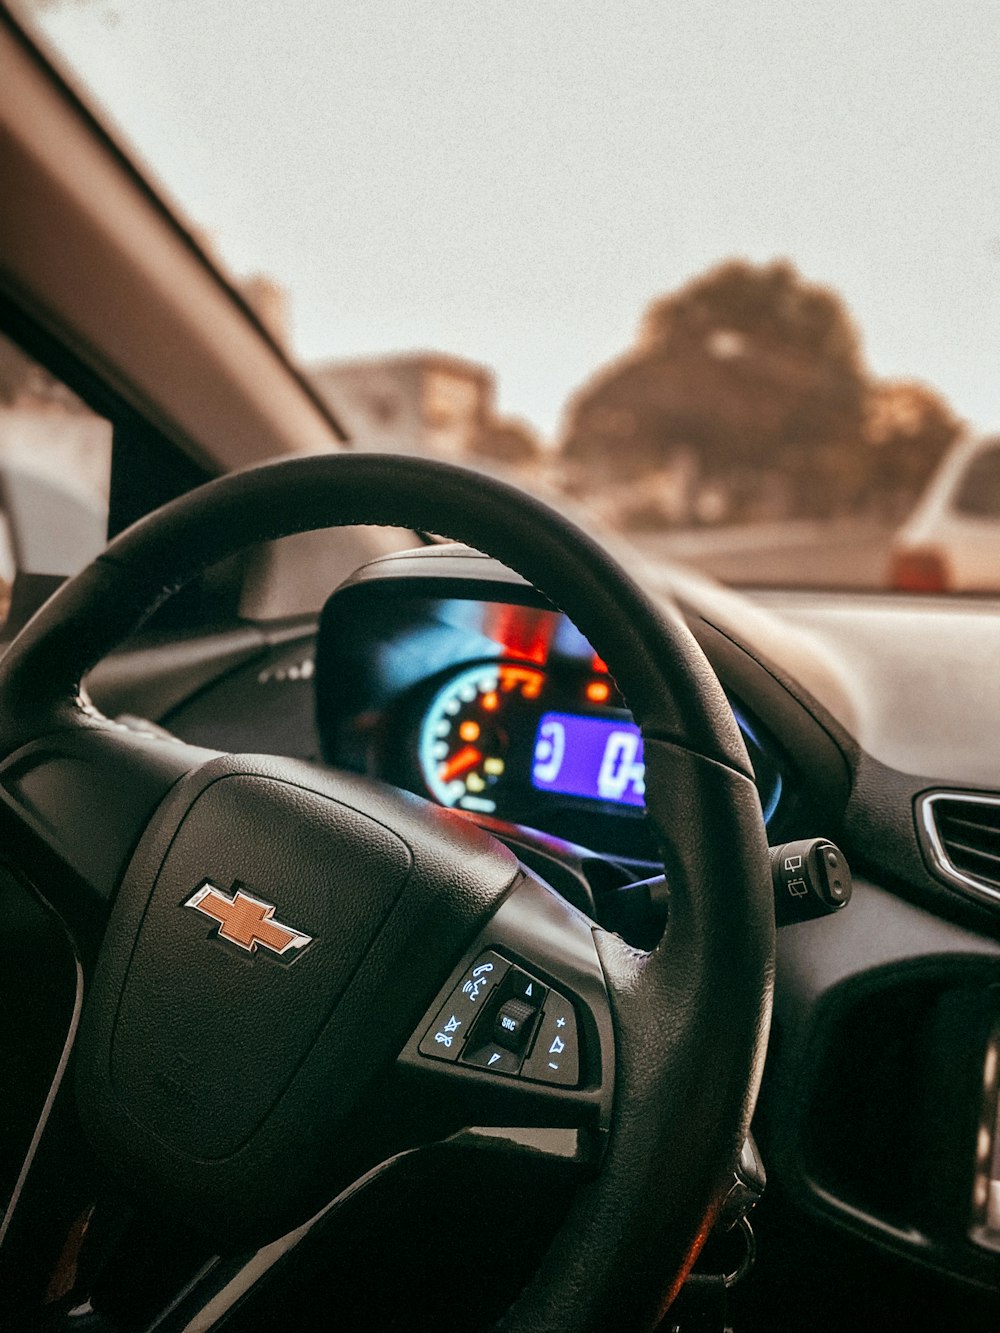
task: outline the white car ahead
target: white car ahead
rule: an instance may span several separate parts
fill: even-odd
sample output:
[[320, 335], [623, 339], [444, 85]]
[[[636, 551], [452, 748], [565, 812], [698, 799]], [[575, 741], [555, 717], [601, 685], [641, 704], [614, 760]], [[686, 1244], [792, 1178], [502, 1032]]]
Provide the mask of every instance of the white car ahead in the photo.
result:
[[889, 584], [895, 589], [924, 592], [1000, 592], [1000, 436], [962, 440], [946, 455], [912, 514], [895, 537], [889, 559]]

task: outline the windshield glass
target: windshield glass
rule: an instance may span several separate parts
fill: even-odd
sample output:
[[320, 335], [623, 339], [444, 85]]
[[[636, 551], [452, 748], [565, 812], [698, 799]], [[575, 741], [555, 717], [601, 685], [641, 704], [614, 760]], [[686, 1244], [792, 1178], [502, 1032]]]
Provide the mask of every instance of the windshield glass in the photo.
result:
[[963, 592], [1000, 591], [1000, 517], [970, 510], [955, 452], [1000, 427], [1000, 103], [994, 84], [1000, 45], [994, 4], [738, 4], [470, 3], [466, 0], [345, 4], [134, 0], [33, 0], [28, 9], [261, 314], [313, 377], [358, 447], [412, 451], [484, 465], [587, 507], [655, 559], [684, 559], [725, 580], [744, 584]]

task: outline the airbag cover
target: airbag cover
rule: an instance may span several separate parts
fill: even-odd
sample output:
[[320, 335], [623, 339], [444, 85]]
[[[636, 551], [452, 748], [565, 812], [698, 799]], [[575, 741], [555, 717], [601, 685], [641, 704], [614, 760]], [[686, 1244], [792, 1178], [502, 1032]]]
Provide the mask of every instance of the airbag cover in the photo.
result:
[[[180, 825], [158, 872], [128, 969], [114, 1031], [111, 1068], [116, 1091], [131, 1115], [165, 1142], [197, 1160], [228, 1157], [254, 1134], [302, 1063], [404, 887], [412, 860], [407, 845], [382, 824], [350, 807], [287, 783], [252, 775], [234, 775], [215, 781], [196, 798]], [[206, 879], [231, 898], [237, 889], [274, 908], [273, 920], [311, 937], [311, 942], [279, 954], [260, 943], [250, 949], [220, 936], [220, 922], [186, 905]]]

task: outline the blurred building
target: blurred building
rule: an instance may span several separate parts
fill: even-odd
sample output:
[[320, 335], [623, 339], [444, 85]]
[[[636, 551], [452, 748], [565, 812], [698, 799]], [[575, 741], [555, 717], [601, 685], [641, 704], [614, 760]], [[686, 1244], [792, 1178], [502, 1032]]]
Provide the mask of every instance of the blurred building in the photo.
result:
[[472, 454], [494, 416], [495, 380], [488, 368], [464, 359], [431, 352], [413, 353], [322, 364], [311, 368], [310, 377], [357, 448], [418, 454], [460, 461]]

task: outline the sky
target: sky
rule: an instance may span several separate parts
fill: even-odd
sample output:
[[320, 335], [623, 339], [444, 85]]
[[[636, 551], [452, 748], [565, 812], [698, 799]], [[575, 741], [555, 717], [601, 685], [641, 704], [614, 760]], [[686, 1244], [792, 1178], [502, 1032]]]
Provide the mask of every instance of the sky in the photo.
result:
[[1000, 29], [995, 1], [841, 0], [832, 5], [790, 0], [686, 0], [301, 0], [33, 0], [39, 23], [188, 219], [210, 233], [224, 262], [238, 275], [267, 272], [290, 291], [293, 350], [306, 361], [432, 348], [486, 363], [499, 375], [499, 407], [554, 439], [567, 398], [599, 367], [629, 347], [646, 304], [727, 256], [792, 259], [808, 279], [835, 286], [854, 313], [874, 373], [926, 380], [977, 429], [1000, 429]]

